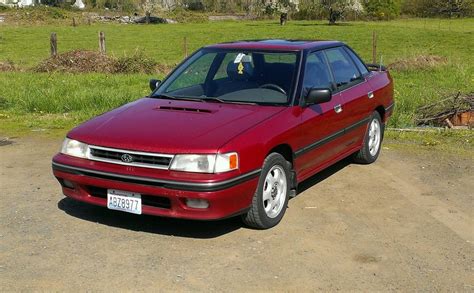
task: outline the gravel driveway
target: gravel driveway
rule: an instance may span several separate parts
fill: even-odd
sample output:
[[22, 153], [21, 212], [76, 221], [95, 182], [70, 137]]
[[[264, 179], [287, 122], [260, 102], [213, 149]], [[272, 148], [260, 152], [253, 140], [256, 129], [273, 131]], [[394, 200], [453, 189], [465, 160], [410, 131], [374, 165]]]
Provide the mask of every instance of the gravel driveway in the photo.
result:
[[215, 222], [196, 222], [127, 214], [84, 204], [65, 198], [51, 172], [51, 157], [59, 148], [60, 140], [32, 138], [22, 138], [0, 146], [0, 285], [1, 291], [130, 291], [134, 290], [156, 291], [258, 291], [373, 290], [474, 291], [474, 171], [474, 159], [425, 150], [385, 147], [378, 161], [371, 165], [356, 165], [343, 161], [303, 183], [299, 195], [289, 202], [289, 208], [282, 222], [275, 228], [264, 231], [253, 230], [242, 226], [238, 218]]

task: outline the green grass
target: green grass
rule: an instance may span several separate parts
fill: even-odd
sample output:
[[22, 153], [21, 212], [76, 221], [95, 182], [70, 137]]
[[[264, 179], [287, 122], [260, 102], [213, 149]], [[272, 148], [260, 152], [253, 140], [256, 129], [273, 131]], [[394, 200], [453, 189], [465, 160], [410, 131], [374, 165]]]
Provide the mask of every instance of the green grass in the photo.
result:
[[176, 65], [183, 57], [183, 38], [187, 36], [189, 52], [207, 44], [242, 39], [277, 38], [304, 39], [331, 39], [342, 40], [352, 47], [367, 61], [371, 60], [372, 32], [376, 31], [378, 35], [378, 51], [385, 65], [404, 58], [432, 54], [447, 57], [448, 63], [433, 69], [392, 72], [395, 82], [396, 111], [389, 125], [399, 127], [413, 126], [413, 118], [418, 107], [459, 91], [465, 93], [474, 92], [474, 60], [473, 56], [474, 38], [474, 18], [450, 20], [426, 19], [410, 19], [385, 22], [355, 22], [329, 27], [326, 22], [290, 21], [287, 26], [282, 27], [275, 21], [224, 22], [168, 25], [137, 25], [97, 24], [89, 26], [46, 25], [26, 26], [0, 25], [0, 60], [11, 60], [27, 72], [0, 73], [0, 133], [18, 132], [38, 128], [43, 129], [66, 128], [101, 113], [147, 94], [147, 81], [151, 76], [141, 74], [127, 75], [81, 74], [41, 74], [29, 72], [28, 69], [34, 66], [49, 55], [49, 36], [51, 32], [57, 32], [59, 52], [64, 52], [75, 49], [85, 49], [98, 50], [98, 31], [105, 31], [108, 54], [119, 56], [132, 54], [136, 49], [140, 49], [159, 63]]
[[[2, 91], [0, 95], [0, 132], [13, 133], [22, 132], [22, 129], [56, 129], [72, 126], [115, 107], [119, 106], [149, 94], [148, 76], [138, 74], [128, 75], [82, 74], [69, 74], [59, 73], [53, 74], [39, 73], [9, 72], [0, 74], [0, 87]], [[15, 121], [18, 127], [13, 127], [11, 121]]]
[[385, 133], [384, 147], [393, 148], [401, 148], [415, 151], [424, 150], [436, 150], [443, 151], [458, 155], [462, 155], [467, 157], [472, 158], [474, 147], [474, 131], [470, 130], [458, 130], [436, 129], [421, 131], [401, 131], [388, 129]]
[[120, 55], [138, 48], [142, 49], [161, 63], [175, 64], [184, 57], [183, 46], [183, 38], [187, 36], [189, 52], [211, 43], [244, 39], [275, 38], [306, 39], [328, 39], [341, 40], [349, 44], [366, 60], [370, 60], [372, 36], [374, 29], [378, 34], [378, 51], [386, 64], [398, 59], [420, 54], [435, 54], [452, 58], [455, 62], [467, 58], [472, 52], [474, 25], [474, 19], [448, 20], [438, 20], [434, 19], [424, 20], [411, 19], [386, 22], [354, 22], [329, 27], [326, 22], [292, 21], [282, 27], [275, 21], [261, 21], [219, 22], [165, 25], [131, 25], [109, 24], [82, 25], [77, 27], [56, 25], [14, 26], [4, 25], [0, 26], [0, 60], [11, 60], [21, 65], [32, 66], [49, 56], [49, 37], [51, 32], [57, 32], [59, 52], [64, 52], [79, 48], [97, 50], [98, 46], [98, 31], [104, 31], [106, 35], [108, 53]]

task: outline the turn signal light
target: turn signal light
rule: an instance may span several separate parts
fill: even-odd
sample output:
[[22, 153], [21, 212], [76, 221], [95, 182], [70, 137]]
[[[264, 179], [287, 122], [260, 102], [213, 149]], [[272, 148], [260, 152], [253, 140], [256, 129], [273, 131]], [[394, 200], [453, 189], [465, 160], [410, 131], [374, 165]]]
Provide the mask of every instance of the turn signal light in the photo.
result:
[[237, 155], [238, 154], [234, 153], [230, 155], [229, 160], [229, 169], [232, 170], [237, 169], [238, 165], [238, 160]]

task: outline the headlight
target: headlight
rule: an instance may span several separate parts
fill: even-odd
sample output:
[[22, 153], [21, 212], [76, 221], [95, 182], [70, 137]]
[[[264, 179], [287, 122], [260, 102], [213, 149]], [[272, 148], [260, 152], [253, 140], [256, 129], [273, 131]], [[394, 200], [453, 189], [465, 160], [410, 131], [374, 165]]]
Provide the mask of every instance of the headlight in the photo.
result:
[[78, 141], [67, 138], [65, 138], [61, 149], [61, 153], [72, 156], [82, 158], [87, 158], [88, 152], [88, 145]]
[[199, 155], [195, 154], [189, 155], [176, 155], [174, 158], [170, 167], [171, 170], [191, 172], [208, 173], [220, 173], [238, 169], [238, 154], [234, 152], [232, 153], [212, 155]]

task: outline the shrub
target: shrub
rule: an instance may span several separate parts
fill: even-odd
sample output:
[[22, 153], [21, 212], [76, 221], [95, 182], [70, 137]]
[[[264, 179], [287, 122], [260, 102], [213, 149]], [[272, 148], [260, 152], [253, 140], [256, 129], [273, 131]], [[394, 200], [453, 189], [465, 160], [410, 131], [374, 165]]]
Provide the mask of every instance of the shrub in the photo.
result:
[[154, 73], [157, 66], [157, 61], [153, 60], [144, 54], [143, 51], [136, 50], [132, 55], [128, 56], [119, 57], [115, 62], [114, 67], [114, 72], [117, 73], [148, 73], [146, 74]]
[[363, 3], [367, 16], [374, 19], [392, 19], [400, 15], [401, 7], [401, 0], [365, 0]]
[[204, 13], [200, 13], [183, 9], [179, 7], [166, 14], [166, 15], [180, 23], [191, 23], [195, 22], [198, 23], [207, 22], [208, 20], [208, 15]]
[[405, 0], [401, 8], [403, 13], [409, 15], [425, 17], [432, 16], [439, 16], [452, 17], [454, 16], [459, 17], [472, 16], [474, 13], [474, 2], [471, 0], [452, 0], [448, 1], [444, 0]]

